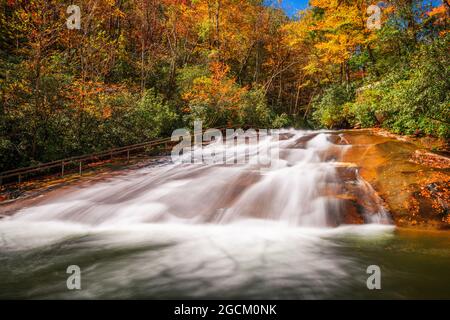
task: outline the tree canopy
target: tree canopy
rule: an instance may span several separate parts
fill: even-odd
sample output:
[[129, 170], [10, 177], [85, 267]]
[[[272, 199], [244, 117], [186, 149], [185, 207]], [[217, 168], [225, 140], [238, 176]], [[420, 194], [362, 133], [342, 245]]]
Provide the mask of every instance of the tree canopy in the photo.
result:
[[[55, 0], [0, 0], [0, 171], [16, 167], [143, 141], [170, 134], [174, 128], [191, 124], [196, 119], [203, 119], [207, 126], [231, 125], [235, 126], [274, 127], [290, 126], [335, 128], [381, 126], [403, 134], [428, 134], [446, 138], [450, 136], [449, 64], [448, 51], [450, 6], [448, 1], [396, 0], [381, 4], [381, 29], [367, 29], [368, 7], [374, 3], [364, 0], [310, 0], [310, 6], [295, 17], [288, 17], [281, 9], [266, 5], [260, 0], [79, 0], [75, 2]], [[77, 4], [81, 10], [81, 29], [67, 29], [67, 6]]]

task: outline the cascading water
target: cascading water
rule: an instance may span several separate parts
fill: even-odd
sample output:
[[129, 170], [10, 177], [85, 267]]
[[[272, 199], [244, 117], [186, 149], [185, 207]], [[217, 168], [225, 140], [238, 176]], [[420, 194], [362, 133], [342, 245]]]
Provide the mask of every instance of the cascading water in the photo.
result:
[[[362, 239], [355, 248], [393, 242], [392, 226], [378, 224], [389, 222], [389, 216], [383, 207], [383, 203], [369, 184], [361, 178], [355, 165], [343, 162], [343, 155], [352, 147], [339, 133], [327, 132], [286, 130], [281, 132], [279, 142], [270, 137], [248, 149], [239, 144], [234, 150], [239, 157], [248, 159], [238, 165], [229, 161], [219, 164], [193, 164], [164, 162], [139, 169], [134, 169], [102, 181], [76, 185], [48, 193], [0, 222], [0, 287], [8, 289], [0, 293], [0, 297], [49, 298], [313, 298], [368, 296], [365, 281], [367, 265], [376, 264], [380, 256], [367, 256], [363, 253], [353, 256], [353, 238]], [[65, 286], [66, 268], [70, 265], [79, 265], [83, 272], [83, 291], [68, 291]], [[220, 153], [224, 146], [211, 144], [200, 150], [204, 154]], [[268, 150], [275, 145], [281, 146], [275, 156]], [[262, 162], [252, 161], [261, 156]], [[41, 284], [36, 287], [36, 276]]]
[[[330, 222], [330, 218], [345, 214], [336, 195], [330, 195], [330, 189], [344, 182], [336, 170], [341, 164], [338, 160], [349, 146], [335, 144], [330, 141], [331, 133], [313, 133], [293, 130], [284, 132], [285, 140], [280, 141], [280, 153], [278, 158], [270, 159], [270, 166], [265, 167], [253, 160], [254, 156], [269, 155], [268, 148], [272, 148], [279, 141], [271, 141], [270, 137], [262, 143], [249, 149], [239, 145], [236, 149], [237, 158], [245, 158], [245, 152], [249, 153], [247, 160], [240, 164], [168, 164], [159, 167], [145, 168], [111, 180], [93, 185], [86, 189], [77, 190], [54, 200], [21, 210], [12, 219], [16, 221], [65, 221], [94, 226], [120, 225], [142, 223], [214, 223], [219, 224], [232, 223], [248, 219], [263, 219], [275, 221], [290, 226], [324, 227], [337, 224]], [[355, 176], [353, 182], [365, 189], [359, 195], [365, 196], [367, 203], [366, 207], [375, 209], [371, 216], [377, 217], [375, 221], [383, 220], [385, 212], [373, 189], [369, 189], [366, 184], [359, 176]], [[213, 146], [206, 146], [203, 151], [208, 153]]]

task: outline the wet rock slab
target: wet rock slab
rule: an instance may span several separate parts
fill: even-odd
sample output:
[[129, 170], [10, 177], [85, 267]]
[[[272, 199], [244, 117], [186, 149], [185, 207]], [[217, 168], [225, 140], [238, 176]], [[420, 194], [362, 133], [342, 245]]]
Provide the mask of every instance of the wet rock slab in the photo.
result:
[[449, 206], [449, 199], [450, 169], [439, 161], [439, 166], [431, 166], [425, 162], [419, 163], [416, 158], [418, 153], [424, 153], [424, 151], [418, 150], [417, 146], [406, 141], [401, 141], [390, 137], [380, 136], [368, 130], [354, 131], [345, 132], [344, 137], [352, 145], [344, 156], [343, 161], [353, 162], [359, 167], [361, 176], [371, 184], [385, 202], [388, 209], [397, 225], [407, 227], [419, 227], [445, 229], [450, 229]]

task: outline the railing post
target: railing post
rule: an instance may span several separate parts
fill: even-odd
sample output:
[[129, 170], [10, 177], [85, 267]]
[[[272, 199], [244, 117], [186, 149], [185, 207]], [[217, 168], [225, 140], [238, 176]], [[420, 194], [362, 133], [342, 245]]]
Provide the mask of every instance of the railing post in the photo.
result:
[[[42, 174], [43, 171], [61, 166], [61, 177], [65, 177], [65, 162], [67, 162], [69, 166], [76, 165], [77, 161], [79, 164], [79, 175], [82, 176], [82, 164], [85, 160], [89, 165], [89, 159], [94, 162], [94, 159], [106, 159], [108, 152], [112, 161], [115, 153], [117, 155], [123, 154], [123, 151], [127, 151], [127, 165], [130, 161], [130, 149], [135, 151], [136, 154], [141, 154], [142, 152], [145, 156], [147, 151], [151, 153], [152, 150], [158, 146], [163, 145], [166, 150], [172, 145], [172, 142], [168, 141], [168, 139], [156, 139], [158, 140], [149, 141], [124, 147], [107, 150], [94, 154], [78, 156], [74, 156], [69, 158], [56, 160], [54, 161], [36, 166], [32, 166], [20, 169], [17, 169], [1, 172], [0, 181], [0, 186], [2, 186], [5, 175], [13, 179], [17, 176], [19, 185], [21, 184], [24, 176], [32, 172], [39, 172], [36, 174]], [[8, 184], [8, 178], [5, 183]], [[31, 179], [33, 177], [27, 177]]]

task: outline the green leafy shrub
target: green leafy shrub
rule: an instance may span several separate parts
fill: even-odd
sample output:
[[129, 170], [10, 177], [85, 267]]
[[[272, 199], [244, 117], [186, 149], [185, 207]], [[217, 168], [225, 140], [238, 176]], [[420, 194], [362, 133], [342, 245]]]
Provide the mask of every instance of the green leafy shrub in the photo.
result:
[[239, 107], [241, 112], [240, 117], [240, 121], [242, 125], [249, 125], [253, 127], [266, 128], [270, 123], [270, 111], [267, 105], [267, 101], [264, 90], [261, 88], [255, 88], [245, 93]]
[[407, 64], [397, 64], [384, 74], [381, 81], [370, 79], [368, 83], [357, 90], [355, 95], [353, 89], [340, 85], [333, 85], [327, 88], [321, 96], [317, 97], [313, 104], [314, 110], [313, 118], [319, 126], [330, 128], [344, 128], [349, 126], [364, 127], [371, 127], [379, 125], [400, 134], [427, 134], [444, 138], [450, 137], [450, 80], [450, 65], [448, 61], [448, 36], [447, 39], [437, 39], [433, 43], [421, 46]]
[[377, 111], [377, 107], [381, 99], [379, 91], [375, 89], [372, 88], [364, 90], [360, 90], [354, 103], [348, 103], [349, 121], [352, 126], [357, 127], [371, 127], [379, 123], [383, 122], [384, 118], [382, 115], [382, 113]]
[[133, 131], [137, 137], [141, 137], [141, 139], [152, 139], [164, 135], [170, 136], [174, 124], [177, 120], [177, 114], [172, 109], [169, 104], [165, 102], [162, 96], [156, 93], [154, 89], [148, 89], [138, 103], [135, 111], [134, 109], [131, 117], [133, 126]]
[[385, 93], [380, 103], [379, 109], [388, 114], [388, 120], [382, 125], [398, 133], [409, 134], [413, 134], [419, 132], [445, 138], [448, 138], [450, 134], [450, 81], [450, 64], [444, 62], [448, 59], [446, 51], [444, 47], [443, 41], [438, 41], [429, 46], [423, 46], [417, 55], [412, 59], [410, 69], [403, 71], [403, 79], [396, 82], [391, 81], [391, 86]]
[[349, 105], [346, 105], [347, 102], [351, 102], [354, 98], [355, 94], [354, 88], [350, 86], [348, 87], [344, 85], [333, 85], [325, 90], [323, 94], [315, 99], [313, 106], [314, 111], [312, 119], [322, 127], [331, 128], [344, 128], [349, 127], [350, 123], [349, 118]]
[[285, 113], [280, 114], [282, 115], [276, 115], [272, 122], [272, 127], [277, 129], [281, 128], [285, 128], [291, 125], [291, 120], [287, 114]]

